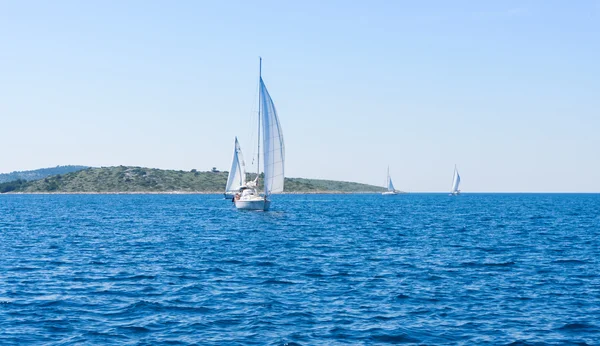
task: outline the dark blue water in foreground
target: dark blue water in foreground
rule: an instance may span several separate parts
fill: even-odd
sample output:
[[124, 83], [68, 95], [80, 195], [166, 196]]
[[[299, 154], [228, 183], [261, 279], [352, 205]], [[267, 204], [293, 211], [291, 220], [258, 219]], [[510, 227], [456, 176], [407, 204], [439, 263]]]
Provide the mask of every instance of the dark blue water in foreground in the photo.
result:
[[0, 344], [188, 344], [219, 345], [234, 344], [281, 345], [418, 343], [427, 344], [562, 344], [567, 343], [600, 344], [600, 195], [469, 194], [453, 198], [446, 195], [418, 194], [389, 197], [374, 195], [301, 195], [275, 196], [271, 212], [237, 212], [230, 202], [213, 195], [0, 195]]

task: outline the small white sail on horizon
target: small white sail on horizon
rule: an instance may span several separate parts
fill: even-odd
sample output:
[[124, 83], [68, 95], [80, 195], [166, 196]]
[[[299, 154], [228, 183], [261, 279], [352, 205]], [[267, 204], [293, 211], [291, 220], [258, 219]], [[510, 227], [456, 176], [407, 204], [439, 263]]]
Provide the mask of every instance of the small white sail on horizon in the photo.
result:
[[225, 198], [233, 198], [235, 194], [240, 188], [246, 184], [246, 179], [245, 164], [240, 146], [237, 137], [235, 137], [234, 151], [231, 168], [229, 172], [225, 190]]
[[455, 166], [453, 178], [452, 187], [450, 194], [451, 195], [456, 195], [460, 194], [459, 186], [460, 182], [460, 176], [456, 167], [456, 164]]
[[395, 190], [391, 177], [389, 173], [389, 166], [388, 166], [386, 183], [387, 191], [383, 192], [382, 195], [394, 195], [398, 194], [398, 191]]

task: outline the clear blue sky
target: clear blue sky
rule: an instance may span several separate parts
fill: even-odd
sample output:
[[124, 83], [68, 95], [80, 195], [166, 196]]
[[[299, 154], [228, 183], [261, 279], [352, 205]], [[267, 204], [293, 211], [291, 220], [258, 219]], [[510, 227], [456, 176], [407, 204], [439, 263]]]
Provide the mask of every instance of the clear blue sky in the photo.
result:
[[388, 164], [397, 188], [409, 191], [447, 191], [450, 187], [454, 164], [458, 164], [464, 191], [600, 191], [600, 1], [267, 1], [0, 1], [0, 172], [73, 164], [97, 166], [132, 165], [176, 169], [228, 169], [233, 151], [233, 137], [237, 134], [247, 158], [253, 153], [259, 55], [263, 57], [263, 77], [278, 109], [286, 143], [286, 176], [320, 178], [383, 184]]

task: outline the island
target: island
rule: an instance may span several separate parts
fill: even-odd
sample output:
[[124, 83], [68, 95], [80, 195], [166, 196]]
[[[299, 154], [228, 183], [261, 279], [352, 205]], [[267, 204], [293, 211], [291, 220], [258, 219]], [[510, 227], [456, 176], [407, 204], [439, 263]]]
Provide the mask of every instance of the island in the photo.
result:
[[[215, 170], [207, 171], [198, 171], [194, 169], [190, 171], [172, 170], [126, 166], [117, 166], [115, 167], [87, 167], [72, 172], [47, 176], [37, 180], [18, 179], [10, 182], [0, 183], [0, 193], [224, 193], [228, 172]], [[295, 178], [285, 178], [285, 193], [376, 193], [384, 191], [383, 187], [351, 182], [315, 179]]]

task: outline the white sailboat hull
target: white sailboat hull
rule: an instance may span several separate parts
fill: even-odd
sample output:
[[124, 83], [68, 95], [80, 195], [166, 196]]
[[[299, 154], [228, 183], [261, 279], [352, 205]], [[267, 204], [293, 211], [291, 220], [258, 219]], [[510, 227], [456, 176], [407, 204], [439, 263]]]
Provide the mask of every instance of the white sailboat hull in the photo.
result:
[[267, 211], [270, 206], [270, 202], [263, 197], [247, 199], [240, 199], [235, 201], [235, 205], [237, 209], [242, 210], [258, 210]]

